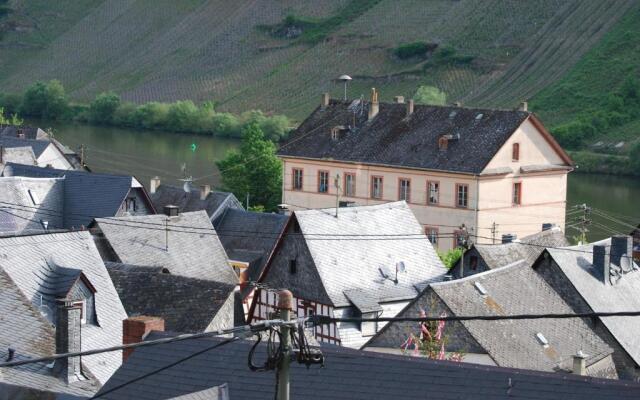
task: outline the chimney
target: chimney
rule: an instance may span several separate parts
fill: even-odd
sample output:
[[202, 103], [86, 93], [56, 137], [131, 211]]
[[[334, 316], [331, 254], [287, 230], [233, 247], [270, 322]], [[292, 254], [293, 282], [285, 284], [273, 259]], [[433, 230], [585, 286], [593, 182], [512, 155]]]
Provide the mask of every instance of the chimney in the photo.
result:
[[330, 97], [329, 93], [324, 93], [322, 94], [321, 107], [324, 108], [328, 107], [330, 101]]
[[404, 96], [395, 96], [394, 99], [395, 103], [399, 104], [403, 104], [405, 101]]
[[169, 217], [175, 217], [179, 216], [179, 207], [174, 205], [166, 205], [163, 210], [164, 214]]
[[[69, 300], [63, 299], [57, 299], [56, 327], [55, 331], [56, 351], [57, 354], [81, 351], [81, 320], [82, 306]], [[67, 383], [73, 382], [82, 378], [81, 363], [81, 356], [74, 357], [62, 358], [55, 361], [54, 368], [54, 372], [62, 378]]]
[[602, 275], [604, 285], [610, 283], [609, 277], [610, 275], [609, 268], [610, 270], [609, 260], [609, 256], [607, 251], [607, 247], [603, 245], [593, 245], [593, 266], [598, 273]]
[[209, 185], [201, 185], [200, 188], [200, 200], [206, 200], [211, 191], [211, 186]]
[[621, 268], [622, 264], [622, 257], [632, 257], [632, 251], [633, 240], [631, 236], [622, 235], [618, 235], [611, 238], [610, 259], [610, 263]]
[[512, 243], [513, 241], [517, 239], [517, 235], [513, 234], [503, 234], [502, 237], [502, 244]]
[[371, 100], [368, 115], [368, 120], [370, 121], [373, 119], [378, 115], [379, 111], [378, 93], [375, 88], [372, 88], [371, 93]]
[[524, 101], [520, 103], [519, 110], [527, 112], [528, 110], [528, 102], [526, 101]]
[[406, 117], [410, 117], [413, 114], [414, 110], [414, 101], [415, 100], [411, 99], [409, 100], [408, 100], [406, 108]]
[[449, 140], [447, 135], [443, 135], [439, 137], [438, 142], [438, 146], [440, 151], [446, 151], [448, 147], [448, 144]]
[[573, 356], [573, 374], [583, 376], [587, 375], [586, 374], [586, 361], [587, 355], [585, 354], [580, 350]]
[[149, 193], [152, 194], [156, 193], [157, 190], [161, 183], [160, 177], [156, 176], [150, 180], [150, 186]]
[[[123, 320], [123, 336], [122, 334], [123, 345], [142, 342], [151, 331], [165, 331], [165, 324], [163, 319], [158, 317], [144, 316], [138, 316], [136, 317], [131, 317]], [[122, 355], [124, 363], [133, 352], [134, 348], [130, 348], [128, 349], [124, 349]]]

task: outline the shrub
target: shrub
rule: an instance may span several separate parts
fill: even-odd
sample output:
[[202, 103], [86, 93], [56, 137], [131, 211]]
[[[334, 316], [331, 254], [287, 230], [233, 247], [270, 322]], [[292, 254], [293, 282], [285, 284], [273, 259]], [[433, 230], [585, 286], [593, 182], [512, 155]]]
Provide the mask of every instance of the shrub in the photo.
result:
[[15, 114], [19, 112], [22, 104], [22, 95], [18, 94], [12, 94], [7, 93], [3, 94], [0, 94], [0, 106], [4, 108], [5, 112], [9, 114]]
[[415, 42], [400, 45], [394, 51], [395, 56], [402, 60], [404, 60], [412, 58], [423, 57], [437, 48], [437, 44], [432, 44], [421, 41]]
[[629, 155], [631, 170], [635, 172], [636, 175], [640, 175], [640, 140], [634, 143], [631, 147]]
[[133, 126], [138, 128], [153, 129], [158, 129], [166, 127], [167, 118], [169, 107], [166, 103], [150, 102], [138, 107], [134, 113], [132, 118]]
[[101, 124], [108, 124], [113, 122], [113, 118], [116, 111], [120, 105], [120, 98], [115, 92], [105, 92], [98, 95], [91, 103], [89, 107], [89, 121]]
[[238, 119], [235, 115], [228, 113], [217, 113], [212, 116], [210, 124], [212, 133], [216, 136], [229, 137], [240, 137], [241, 125]]
[[420, 86], [417, 90], [414, 96], [414, 101], [419, 104], [436, 105], [445, 105], [447, 96], [445, 92], [441, 91], [436, 87], [430, 86]]
[[21, 109], [21, 113], [25, 115], [48, 119], [60, 119], [64, 118], [68, 111], [68, 102], [64, 88], [59, 80], [53, 80], [46, 83], [39, 81], [29, 87], [25, 92]]

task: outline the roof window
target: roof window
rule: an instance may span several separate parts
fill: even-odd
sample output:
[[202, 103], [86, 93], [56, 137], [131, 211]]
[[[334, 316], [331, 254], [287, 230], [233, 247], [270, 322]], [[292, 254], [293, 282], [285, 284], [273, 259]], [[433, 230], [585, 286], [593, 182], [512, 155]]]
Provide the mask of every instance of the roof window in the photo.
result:
[[549, 343], [545, 336], [542, 333], [538, 332], [537, 334], [536, 332], [536, 337], [539, 343], [545, 347], [549, 346]]
[[481, 113], [480, 113], [476, 115], [475, 119], [477, 120], [481, 120], [483, 118], [483, 114]]

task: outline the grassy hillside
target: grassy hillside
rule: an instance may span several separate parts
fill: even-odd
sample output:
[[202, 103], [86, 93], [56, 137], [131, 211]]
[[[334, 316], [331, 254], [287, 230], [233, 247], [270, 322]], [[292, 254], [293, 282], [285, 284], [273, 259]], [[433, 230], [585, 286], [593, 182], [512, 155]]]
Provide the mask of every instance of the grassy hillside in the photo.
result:
[[[449, 101], [462, 100], [465, 104], [510, 107], [561, 80], [637, 2], [633, 0], [311, 0], [62, 0], [13, 0], [12, 28], [0, 42], [0, 86], [2, 91], [20, 91], [37, 79], [60, 79], [75, 100], [87, 100], [103, 90], [114, 90], [131, 101], [214, 100], [220, 110], [241, 111], [254, 108], [286, 114], [300, 120], [318, 104], [320, 92], [329, 91], [339, 97], [342, 88], [333, 79], [346, 72], [355, 78], [348, 94], [352, 97], [367, 93], [372, 85], [381, 90], [383, 101], [397, 95], [411, 96], [420, 84], [436, 85], [448, 94]], [[431, 55], [402, 60], [394, 56], [394, 49], [403, 44], [418, 41], [437, 45], [440, 51], [446, 47], [470, 62], [448, 62]], [[546, 113], [554, 122], [562, 118]]]

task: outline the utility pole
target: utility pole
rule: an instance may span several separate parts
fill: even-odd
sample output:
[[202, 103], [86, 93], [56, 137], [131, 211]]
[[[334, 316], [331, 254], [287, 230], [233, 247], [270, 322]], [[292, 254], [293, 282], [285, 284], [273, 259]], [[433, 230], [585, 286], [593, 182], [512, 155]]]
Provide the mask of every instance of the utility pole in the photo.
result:
[[341, 191], [340, 182], [340, 174], [338, 173], [335, 178], [334, 181], [334, 185], [336, 189], [336, 209], [335, 216], [337, 219], [338, 215], [340, 197], [340, 189]]
[[491, 230], [492, 240], [492, 244], [495, 244], [496, 239], [497, 227], [498, 226], [494, 221], [492, 224]]
[[591, 224], [590, 213], [591, 215], [591, 208], [585, 204], [582, 204], [577, 206], [578, 209], [582, 209], [583, 213], [582, 214], [580, 222], [579, 220], [580, 226], [580, 233], [581, 231], [579, 243], [581, 245], [588, 241], [586, 235], [589, 231], [587, 226]]
[[80, 156], [80, 163], [83, 168], [86, 164], [85, 163], [85, 148], [84, 144], [82, 144], [79, 146]]
[[[289, 400], [290, 396], [290, 369], [291, 355], [290, 332], [291, 328], [287, 325], [283, 325], [280, 327], [283, 352], [282, 358], [277, 366], [277, 400]], [[286, 323], [290, 321], [290, 311], [292, 307], [293, 298], [292, 293], [288, 290], [281, 290], [278, 294], [278, 307], [280, 311], [280, 319]]]

